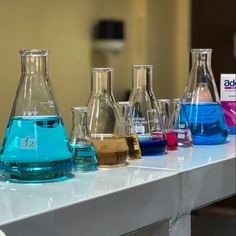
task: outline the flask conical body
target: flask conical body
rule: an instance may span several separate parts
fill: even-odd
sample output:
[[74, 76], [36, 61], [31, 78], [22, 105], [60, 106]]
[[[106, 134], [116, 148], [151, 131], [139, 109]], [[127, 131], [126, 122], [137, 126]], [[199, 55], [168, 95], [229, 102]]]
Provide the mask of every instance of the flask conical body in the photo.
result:
[[72, 164], [71, 153], [63, 122], [58, 110], [49, 78], [47, 70], [47, 58], [48, 52], [45, 50], [21, 50], [21, 54], [22, 72], [20, 81], [11, 114], [8, 123], [1, 151], [1, 163], [0, 165], [4, 178], [14, 181], [40, 182], [64, 179], [71, 174]]
[[192, 66], [188, 82], [185, 90], [185, 94], [184, 98], [186, 102], [184, 105], [185, 111], [192, 134], [193, 144], [217, 144], [224, 143], [228, 135], [228, 130], [223, 113], [220, 102], [211, 67], [211, 57], [212, 49], [191, 49], [192, 57]]
[[112, 91], [112, 69], [108, 68], [94, 68], [92, 72], [92, 88], [91, 95], [88, 102], [89, 116], [89, 126], [93, 143], [96, 151], [98, 162], [100, 167], [113, 167], [124, 166], [127, 164], [128, 154], [128, 148], [125, 137], [124, 129]]
[[130, 102], [125, 101], [123, 102], [119, 102], [117, 103], [119, 111], [121, 116], [122, 122], [124, 125], [125, 135], [127, 143], [129, 150], [129, 159], [131, 160], [140, 159], [141, 157], [141, 151], [138, 139], [134, 126], [132, 122], [132, 103]]
[[133, 65], [133, 83], [132, 90], [130, 96], [129, 101], [133, 103], [132, 110], [132, 118], [136, 133], [138, 136], [141, 149], [142, 155], [157, 154], [161, 154], [165, 153], [167, 145], [166, 135], [164, 129], [161, 118], [159, 113], [155, 96], [152, 89], [152, 66], [146, 65]]
[[72, 108], [73, 118], [73, 124], [70, 141], [72, 152], [73, 153], [74, 169], [80, 171], [88, 171], [97, 170], [97, 162], [98, 164], [96, 157], [95, 149], [92, 143], [90, 134], [88, 126], [88, 114], [87, 116], [88, 111], [87, 107], [74, 107]]

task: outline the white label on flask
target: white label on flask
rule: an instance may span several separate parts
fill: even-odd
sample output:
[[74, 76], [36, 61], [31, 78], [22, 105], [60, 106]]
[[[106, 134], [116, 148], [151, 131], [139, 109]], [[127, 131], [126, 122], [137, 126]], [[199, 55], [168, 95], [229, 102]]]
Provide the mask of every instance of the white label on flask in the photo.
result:
[[135, 126], [135, 130], [137, 134], [144, 134], [145, 132], [145, 127], [143, 126]]
[[185, 134], [181, 133], [180, 132], [177, 136], [177, 138], [182, 139], [186, 138], [185, 137]]
[[36, 140], [35, 138], [21, 138], [20, 141], [20, 149], [25, 150], [35, 150], [37, 145]]

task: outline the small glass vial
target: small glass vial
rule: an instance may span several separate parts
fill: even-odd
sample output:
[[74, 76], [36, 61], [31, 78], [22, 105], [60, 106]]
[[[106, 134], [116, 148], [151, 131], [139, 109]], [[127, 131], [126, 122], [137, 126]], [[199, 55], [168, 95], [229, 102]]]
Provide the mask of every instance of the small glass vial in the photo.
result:
[[159, 99], [158, 101], [158, 105], [160, 113], [161, 114], [163, 123], [166, 130], [167, 142], [167, 150], [176, 150], [178, 145], [177, 146], [177, 141], [176, 136], [173, 125], [171, 114], [171, 100], [169, 99]]
[[183, 101], [180, 99], [173, 99], [172, 104], [172, 117], [174, 129], [175, 131], [178, 144], [179, 147], [191, 147], [192, 145], [192, 138], [191, 131], [188, 124], [186, 116], [185, 111], [183, 104]]
[[95, 150], [91, 140], [90, 133], [88, 127], [88, 108], [86, 107], [73, 107], [72, 110], [73, 121], [73, 125], [71, 134], [70, 143], [72, 149], [74, 164], [74, 169], [78, 171], [88, 171], [97, 170], [97, 166], [98, 162], [97, 162]]
[[117, 102], [119, 113], [120, 111], [122, 121], [124, 125], [125, 131], [126, 139], [129, 149], [129, 160], [140, 159], [141, 157], [141, 151], [137, 135], [136, 135], [134, 126], [132, 122], [132, 103], [127, 101]]

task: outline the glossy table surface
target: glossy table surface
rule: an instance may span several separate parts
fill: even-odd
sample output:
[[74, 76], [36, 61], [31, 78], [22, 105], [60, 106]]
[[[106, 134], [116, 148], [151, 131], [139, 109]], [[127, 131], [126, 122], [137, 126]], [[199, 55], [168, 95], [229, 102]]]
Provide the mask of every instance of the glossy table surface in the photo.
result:
[[[111, 199], [105, 196], [112, 196], [121, 210], [124, 205], [116, 196], [120, 196], [132, 199], [132, 197], [136, 198], [138, 190], [142, 196], [143, 191], [150, 191], [157, 199], [157, 204], [159, 199], [163, 204], [158, 207], [161, 213], [157, 216], [155, 212], [150, 217], [150, 221], [139, 223], [144, 220], [137, 216], [140, 221], [136, 226], [135, 222], [127, 223], [127, 227], [120, 233], [118, 228], [111, 231], [116, 235], [126, 233], [134, 227], [140, 225], [144, 226], [149, 223], [153, 223], [155, 217], [160, 217], [155, 221], [162, 220], [161, 217], [170, 218], [179, 208], [186, 209], [179, 201], [179, 184], [183, 190], [185, 186], [190, 186], [196, 182], [189, 182], [194, 175], [194, 181], [199, 177], [200, 181], [202, 174], [212, 170], [207, 168], [217, 168], [227, 172], [225, 165], [226, 161], [231, 166], [235, 164], [235, 136], [230, 136], [228, 143], [220, 145], [210, 146], [196, 146], [189, 148], [179, 148], [175, 151], [169, 151], [166, 155], [158, 156], [145, 156], [140, 160], [130, 161], [128, 167], [110, 169], [84, 173], [77, 173], [73, 179], [62, 182], [39, 184], [21, 184], [4, 182], [0, 182], [0, 228], [8, 231], [9, 227], [14, 227], [14, 223], [17, 222], [16, 229], [19, 229], [21, 221], [26, 222], [34, 216], [40, 216], [47, 217], [47, 213], [58, 212], [63, 215], [63, 209], [72, 209], [73, 206], [80, 207], [85, 203], [89, 206], [90, 202], [96, 203], [97, 199]], [[225, 190], [221, 188], [218, 198], [225, 197], [235, 193], [235, 180], [232, 181], [229, 188]], [[208, 196], [208, 198], [204, 198], [204, 205], [214, 200], [212, 196]], [[184, 174], [190, 175], [185, 183], [180, 176]], [[150, 201], [150, 196], [143, 194], [143, 201]], [[109, 221], [109, 210], [105, 205], [104, 211]], [[135, 209], [127, 209], [127, 214], [134, 215]], [[141, 198], [139, 201], [140, 210], [145, 210], [145, 204], [141, 205]], [[167, 207], [169, 201], [173, 201], [172, 205], [173, 211]], [[231, 168], [230, 177], [235, 176], [235, 169]], [[214, 185], [215, 172], [209, 180]], [[78, 211], [76, 216], [68, 215], [68, 218], [73, 217], [79, 217], [80, 213]], [[171, 196], [166, 196], [166, 202], [162, 200], [166, 193]], [[101, 231], [96, 235], [106, 235]], [[189, 203], [193, 208], [198, 206]], [[53, 213], [53, 217], [57, 217], [57, 213]], [[158, 191], [153, 187], [158, 186]], [[61, 235], [58, 232], [54, 235]], [[113, 227], [112, 222], [109, 227]], [[86, 228], [83, 232], [86, 234]], [[187, 194], [192, 198], [191, 194]], [[27, 233], [23, 235], [31, 235]], [[67, 235], [73, 235], [72, 233]], [[189, 189], [183, 191], [188, 191]], [[109, 233], [107, 235], [113, 234]]]

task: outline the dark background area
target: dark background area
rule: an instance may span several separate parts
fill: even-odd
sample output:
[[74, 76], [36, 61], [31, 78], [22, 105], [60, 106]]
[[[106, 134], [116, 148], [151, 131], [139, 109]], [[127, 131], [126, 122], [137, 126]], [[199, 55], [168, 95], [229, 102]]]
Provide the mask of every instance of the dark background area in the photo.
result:
[[236, 59], [234, 56], [234, 48], [236, 45], [234, 45], [234, 35], [236, 32], [236, 0], [192, 0], [192, 11], [191, 38], [191, 48], [213, 48], [212, 61], [212, 68], [215, 79], [217, 86], [219, 92], [220, 90], [220, 74], [225, 73], [236, 73]]

